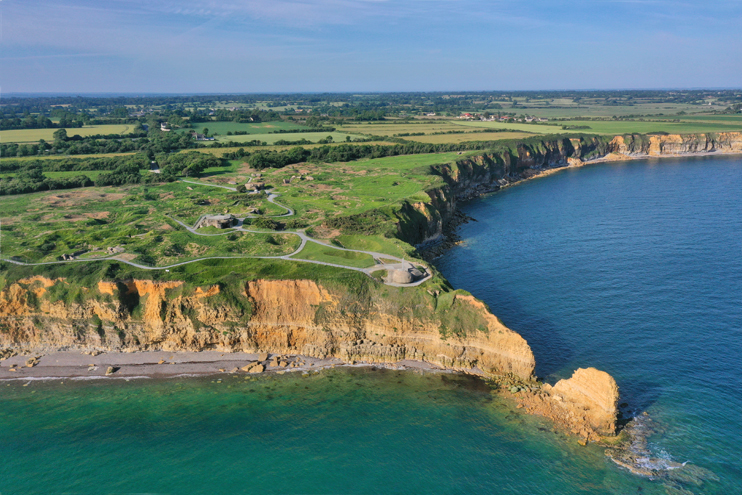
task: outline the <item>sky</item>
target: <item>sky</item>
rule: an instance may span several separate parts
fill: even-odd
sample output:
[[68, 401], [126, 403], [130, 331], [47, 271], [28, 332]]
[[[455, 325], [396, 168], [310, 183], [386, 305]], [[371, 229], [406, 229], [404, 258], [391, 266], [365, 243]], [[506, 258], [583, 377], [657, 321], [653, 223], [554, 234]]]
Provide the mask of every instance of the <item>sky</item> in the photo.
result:
[[0, 0], [0, 92], [12, 92], [221, 93], [294, 92], [349, 92], [580, 89], [707, 88], [742, 88], [742, 1], [583, 0], [145, 0]]

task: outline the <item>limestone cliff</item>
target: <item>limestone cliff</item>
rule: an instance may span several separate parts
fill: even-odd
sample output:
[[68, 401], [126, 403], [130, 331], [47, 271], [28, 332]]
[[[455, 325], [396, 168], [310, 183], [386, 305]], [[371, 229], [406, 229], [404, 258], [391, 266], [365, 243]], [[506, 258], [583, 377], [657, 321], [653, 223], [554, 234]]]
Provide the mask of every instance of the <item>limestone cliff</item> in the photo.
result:
[[364, 297], [336, 288], [329, 288], [310, 280], [254, 280], [245, 282], [240, 304], [230, 304], [219, 298], [220, 286], [197, 288], [185, 293], [183, 281], [155, 282], [147, 280], [101, 281], [79, 302], [54, 301], [46, 290], [67, 281], [37, 278], [20, 280], [0, 292], [0, 347], [19, 346], [27, 349], [95, 347], [101, 349], [174, 350], [199, 350], [203, 349], [261, 351], [338, 357], [346, 361], [395, 362], [406, 359], [416, 359], [459, 370], [479, 369], [488, 374], [511, 374], [525, 381], [532, 378], [535, 362], [529, 346], [521, 336], [506, 327], [479, 301], [460, 291], [443, 293], [407, 290], [406, 297], [398, 297], [406, 289], [387, 288], [369, 280], [370, 290], [395, 291], [397, 297], [378, 293]]
[[534, 138], [496, 150], [460, 159], [450, 163], [431, 167], [431, 173], [442, 178], [445, 185], [426, 191], [431, 199], [425, 203], [404, 204], [400, 211], [398, 229], [400, 238], [412, 244], [421, 245], [432, 239], [440, 238], [448, 223], [455, 217], [457, 200], [466, 200], [542, 174], [546, 171], [600, 161], [616, 161], [641, 158], [716, 153], [742, 153], [742, 132], [722, 132], [721, 133], [689, 134], [626, 135], [609, 138], [602, 136], [587, 136], [559, 138], [548, 140]]

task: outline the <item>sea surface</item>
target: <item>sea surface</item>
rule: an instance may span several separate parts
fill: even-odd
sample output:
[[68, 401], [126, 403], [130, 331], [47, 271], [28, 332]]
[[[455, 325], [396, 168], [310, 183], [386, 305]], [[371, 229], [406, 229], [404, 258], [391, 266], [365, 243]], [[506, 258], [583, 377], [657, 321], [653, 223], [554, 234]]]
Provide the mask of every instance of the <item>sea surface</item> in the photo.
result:
[[576, 439], [554, 431], [547, 421], [519, 413], [510, 402], [493, 395], [480, 379], [452, 374], [372, 368], [350, 368], [249, 378], [229, 375], [159, 379], [0, 381], [0, 494], [52, 493], [87, 494], [159, 493], [179, 494], [288, 493], [325, 494], [627, 494], [742, 494], [742, 160], [736, 157], [633, 162], [592, 166], [525, 183], [464, 205], [464, 211], [479, 221], [462, 226], [460, 232], [465, 241], [435, 263], [452, 283], [484, 300], [503, 322], [526, 337], [536, 353], [538, 374], [551, 383], [584, 365], [613, 373], [633, 414], [648, 413], [658, 427], [649, 444], [654, 456], [687, 464], [667, 478], [640, 478], [613, 464], [598, 445], [578, 446]]

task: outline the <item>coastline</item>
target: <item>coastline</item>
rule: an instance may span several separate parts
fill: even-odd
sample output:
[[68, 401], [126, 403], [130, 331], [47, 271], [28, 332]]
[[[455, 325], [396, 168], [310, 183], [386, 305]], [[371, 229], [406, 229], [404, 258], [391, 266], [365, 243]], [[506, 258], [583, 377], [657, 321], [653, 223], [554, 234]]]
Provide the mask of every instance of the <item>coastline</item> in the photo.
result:
[[479, 186], [473, 190], [468, 190], [463, 194], [458, 196], [449, 220], [443, 224], [440, 238], [428, 240], [418, 245], [417, 249], [423, 259], [430, 263], [463, 240], [458, 234], [458, 226], [477, 220], [461, 212], [456, 203], [460, 201], [464, 203], [512, 187], [537, 179], [544, 178], [566, 170], [582, 168], [587, 166], [620, 162], [647, 160], [651, 159], [717, 157], [723, 156], [742, 157], [742, 151], [711, 151], [707, 152], [689, 152], [666, 154], [626, 154], [615, 152], [609, 153], [599, 158], [585, 161], [575, 158], [569, 158], [565, 164], [543, 168], [528, 169], [523, 176], [500, 179], [504, 183], [497, 183]]
[[[171, 352], [163, 351], [109, 352], [69, 350], [52, 352], [42, 355], [35, 353], [14, 356], [0, 361], [0, 381], [13, 381], [55, 379], [111, 379], [166, 378], [181, 376], [204, 376], [226, 374], [242, 374], [248, 376], [256, 376], [290, 372], [311, 372], [343, 366], [372, 366], [403, 370], [418, 370], [442, 372], [457, 372], [427, 362], [412, 360], [403, 360], [396, 363], [376, 363], [361, 361], [348, 363], [336, 357], [320, 358], [296, 354], [256, 353], [208, 351], [183, 351]], [[248, 372], [242, 369], [257, 364], [263, 364], [264, 369], [259, 372]], [[32, 358], [38, 358], [37, 363], [30, 367], [25, 364]], [[482, 376], [478, 370], [472, 369], [467, 374]], [[115, 372], [106, 374], [109, 368], [114, 368]]]

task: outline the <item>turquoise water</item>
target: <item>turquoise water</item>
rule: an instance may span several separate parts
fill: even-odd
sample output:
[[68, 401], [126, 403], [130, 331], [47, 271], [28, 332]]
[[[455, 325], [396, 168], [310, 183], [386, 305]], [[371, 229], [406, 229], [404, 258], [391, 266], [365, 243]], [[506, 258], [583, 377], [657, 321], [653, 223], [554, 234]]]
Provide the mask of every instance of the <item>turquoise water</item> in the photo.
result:
[[[611, 463], [597, 446], [579, 447], [575, 439], [553, 432], [548, 422], [513, 411], [512, 405], [492, 395], [480, 380], [462, 376], [356, 368], [331, 370], [306, 376], [297, 373], [247, 380], [243, 377], [175, 378], [163, 380], [25, 381], [0, 382], [0, 494], [48, 493], [101, 494], [136, 493], [254, 493], [597, 494], [666, 494], [669, 484], [634, 476]], [[719, 159], [645, 162], [583, 168], [527, 183], [466, 205], [465, 210], [479, 220], [461, 228], [467, 243], [450, 251], [436, 263], [453, 284], [483, 298], [504, 322], [527, 337], [537, 355], [539, 374], [552, 381], [588, 364], [612, 372], [634, 410], [647, 410], [663, 428], [650, 441], [655, 454], [709, 468], [719, 480], [675, 480], [672, 488], [711, 495], [742, 492], [742, 401], [739, 359], [742, 354], [742, 237], [742, 161]]]
[[566, 438], [536, 418], [524, 417], [496, 398], [480, 380], [465, 376], [358, 368], [347, 370], [331, 370], [306, 376], [296, 373], [250, 380], [226, 376], [218, 384], [214, 378], [178, 378], [167, 380], [112, 380], [85, 382], [21, 382], [3, 383], [0, 410], [0, 490], [1, 494], [62, 493], [169, 493], [173, 494], [254, 493], [466, 494], [485, 493], [573, 494], [642, 492], [661, 494], [651, 482], [631, 476], [607, 464], [599, 447], [579, 447], [573, 438]]
[[738, 157], [691, 159], [667, 159], [585, 167], [532, 181], [466, 204], [464, 211], [478, 221], [462, 226], [460, 234], [467, 241], [442, 257], [436, 264], [454, 286], [465, 288], [486, 302], [495, 314], [529, 341], [537, 358], [537, 373], [551, 382], [570, 375], [575, 368], [590, 365], [609, 372], [617, 379], [624, 399], [637, 411], [647, 411], [662, 427], [651, 439], [652, 451], [680, 462], [688, 461], [711, 470], [720, 480], [699, 487], [685, 486], [695, 493], [742, 493], [742, 160]]

